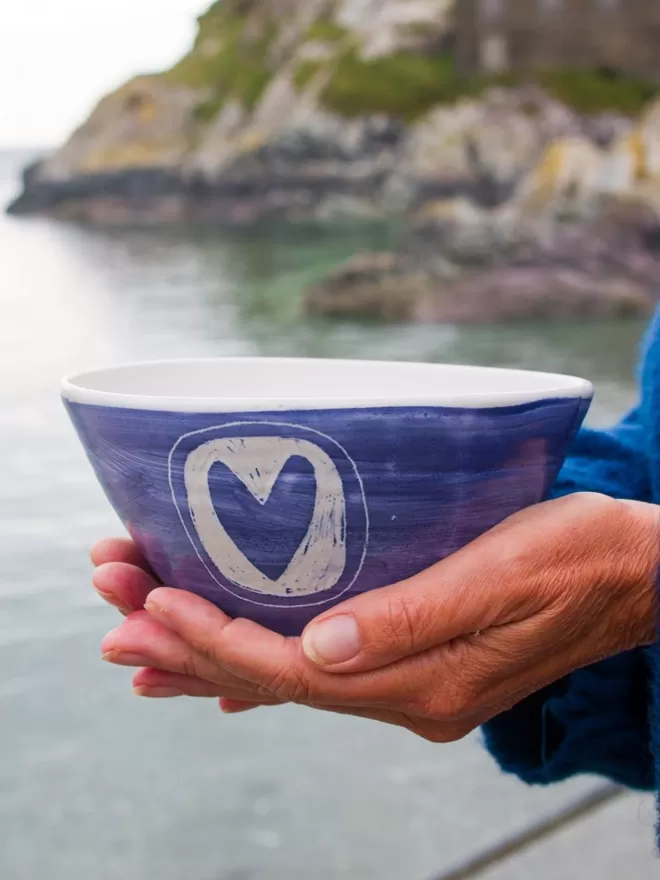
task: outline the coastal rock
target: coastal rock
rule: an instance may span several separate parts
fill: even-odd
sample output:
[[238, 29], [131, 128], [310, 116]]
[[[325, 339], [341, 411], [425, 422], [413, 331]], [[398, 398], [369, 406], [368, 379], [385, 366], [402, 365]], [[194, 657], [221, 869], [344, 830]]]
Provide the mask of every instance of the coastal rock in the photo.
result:
[[[378, 264], [378, 277], [365, 281], [350, 263], [331, 276], [327, 284], [316, 285], [311, 297], [316, 311], [336, 314], [356, 309], [385, 317], [406, 315], [409, 320], [466, 322], [569, 316], [647, 314], [660, 290], [660, 155], [660, 103], [651, 106], [636, 125], [604, 147], [580, 134], [566, 134], [550, 140], [542, 149], [530, 139], [525, 161], [538, 153], [525, 174], [515, 173], [519, 180], [508, 199], [490, 208], [467, 196], [428, 200], [414, 214], [400, 254]], [[454, 267], [452, 273], [434, 271], [437, 264]], [[497, 174], [497, 164], [491, 164], [487, 177]]]
[[[656, 266], [654, 238], [660, 207], [660, 186], [647, 169], [639, 173], [625, 186], [611, 187], [612, 177], [608, 172], [615, 156], [621, 156], [621, 142], [616, 142], [610, 150], [604, 150], [582, 137], [570, 136], [553, 140], [542, 153], [538, 162], [517, 186], [509, 200], [490, 210], [467, 198], [441, 199], [426, 203], [414, 216], [405, 248], [423, 265], [438, 251], [463, 268], [480, 266], [492, 268], [521, 261], [529, 263], [570, 256], [576, 267], [589, 271], [588, 261], [597, 253], [600, 260], [621, 260], [631, 270], [638, 265]], [[647, 278], [648, 285], [660, 283], [657, 269], [650, 268]]]
[[[426, 269], [416, 269], [405, 256], [387, 252], [379, 253], [366, 252], [357, 255], [341, 266], [325, 280], [310, 287], [306, 293], [304, 303], [306, 312], [311, 315], [338, 316], [376, 316], [387, 320], [408, 321], [413, 319], [421, 301], [438, 280], [437, 266], [433, 273]], [[453, 273], [451, 267], [447, 266], [446, 273], [449, 278]]]
[[413, 313], [413, 320], [424, 323], [489, 323], [529, 320], [633, 316], [647, 316], [652, 312], [654, 304], [647, 290], [626, 277], [589, 276], [580, 271], [541, 267], [524, 269], [511, 267], [464, 278], [442, 289], [437, 289], [420, 299]]
[[601, 192], [621, 196], [631, 196], [660, 210], [660, 101], [656, 101], [649, 106], [636, 124], [630, 130], [618, 137], [602, 163], [598, 183]]
[[440, 40], [445, 37], [453, 10], [454, 0], [411, 0], [405, 3], [399, 0], [342, 0], [337, 15], [338, 22], [359, 35], [362, 48], [362, 55], [366, 60], [390, 55], [399, 50], [412, 51], [426, 48], [433, 37]]
[[[100, 201], [107, 201], [108, 211], [115, 205], [131, 203], [139, 214], [146, 199], [169, 198], [179, 181], [180, 169], [195, 136], [192, 114], [196, 101], [195, 91], [185, 87], [173, 86], [158, 77], [137, 77], [114, 93], [102, 99], [87, 121], [75, 131], [67, 143], [52, 155], [25, 170], [22, 193], [10, 209], [15, 213], [30, 213], [63, 207], [63, 213], [77, 214], [76, 207], [84, 203], [92, 214]], [[164, 201], [159, 217], [168, 213]]]
[[631, 197], [612, 198], [602, 204], [599, 212], [589, 221], [576, 227], [559, 228], [551, 239], [520, 248], [511, 261], [515, 265], [565, 269], [580, 273], [585, 277], [601, 279], [626, 279], [629, 283], [646, 292], [647, 297], [655, 298], [660, 292], [660, 214], [645, 201]]
[[[307, 290], [306, 305], [310, 313], [338, 316], [360, 314], [392, 320], [445, 323], [473, 323], [570, 317], [602, 317], [650, 314], [660, 291], [660, 216], [642, 201], [612, 199], [592, 220], [582, 225], [546, 228], [546, 236], [521, 234], [523, 227], [514, 225], [504, 234], [496, 212], [485, 212], [461, 202], [443, 203], [450, 232], [458, 216], [461, 239], [441, 237], [435, 224], [423, 251], [414, 235], [402, 254], [362, 255], [340, 267], [334, 274]], [[448, 252], [462, 262], [447, 263]]]
[[[435, 86], [435, 72], [446, 59], [442, 46], [450, 31], [452, 3], [447, 0], [391, 0], [376, 4], [371, 0], [217, 0], [200, 19], [197, 38], [191, 51], [169, 71], [138, 78], [102, 100], [89, 118], [55, 154], [38, 165], [26, 179], [23, 193], [10, 209], [15, 213], [46, 211], [89, 219], [144, 221], [202, 219], [242, 223], [273, 216], [290, 219], [334, 216], [341, 212], [361, 216], [387, 211], [393, 189], [384, 185], [396, 166], [401, 140], [413, 115], [420, 116], [441, 97], [441, 83]], [[398, 70], [408, 65], [412, 70], [402, 78]]]
[[468, 194], [481, 204], [496, 205], [509, 198], [523, 176], [533, 168], [545, 148], [556, 138], [580, 131], [585, 122], [578, 115], [537, 87], [513, 89], [494, 88], [488, 90], [479, 98], [459, 100], [456, 104], [438, 107], [410, 130], [403, 150], [401, 172], [418, 182], [420, 199], [458, 193]]
[[544, 151], [539, 161], [529, 174], [522, 179], [512, 196], [509, 207], [510, 213], [516, 213], [523, 219], [546, 217], [557, 221], [576, 220], [591, 216], [597, 211], [601, 193], [602, 167], [607, 153], [584, 137], [573, 136], [554, 139]]
[[483, 208], [465, 197], [443, 199], [428, 203], [414, 217], [404, 246], [407, 253], [414, 255], [417, 261], [423, 264], [434, 259], [434, 254], [441, 253], [448, 260], [464, 267], [488, 265], [500, 260], [509, 250], [520, 242], [520, 237], [530, 230], [527, 226], [517, 223], [517, 217], [504, 208], [492, 209]]
[[482, 206], [491, 207], [507, 202], [556, 138], [579, 137], [605, 145], [625, 133], [631, 123], [613, 111], [585, 117], [537, 86], [473, 88], [458, 77], [452, 54], [454, 0], [217, 0], [200, 18], [197, 38], [190, 52], [168, 71], [136, 78], [100, 102], [90, 117], [60, 149], [33, 169], [12, 212], [44, 211], [103, 222], [216, 221], [238, 224], [264, 219], [291, 220], [400, 215], [439, 198], [467, 197]]
[[653, 311], [655, 300], [645, 285], [626, 275], [589, 274], [581, 270], [552, 265], [531, 267], [511, 266], [459, 275], [456, 271], [448, 271], [445, 279], [424, 269], [414, 270], [397, 255], [381, 254], [358, 258], [354, 264], [346, 264], [331, 277], [309, 289], [304, 300], [307, 314], [337, 317], [368, 317], [391, 321], [423, 323], [476, 324], [528, 320], [632, 316], [647, 316]]
[[[651, 102], [636, 121], [611, 109], [586, 114], [583, 97], [611, 93], [611, 79], [590, 81], [577, 74], [577, 100], [570, 102], [571, 75], [540, 75], [543, 87], [523, 82], [469, 82], [457, 74], [452, 57], [453, 0], [216, 0], [201, 18], [195, 46], [170, 71], [136, 78], [104, 99], [62, 148], [25, 171], [23, 191], [10, 208], [15, 213], [43, 212], [105, 224], [210, 221], [241, 225], [255, 222], [399, 217], [407, 220], [407, 233], [399, 254], [360, 254], [307, 292], [306, 309], [315, 314], [377, 314], [393, 320], [496, 320], [505, 318], [645, 312], [660, 281], [658, 217], [660, 213], [660, 101]], [[625, 88], [627, 109], [631, 104], [630, 82]]]
[[89, 118], [60, 150], [41, 164], [36, 180], [58, 182], [100, 173], [107, 174], [127, 169], [174, 169], [181, 165], [194, 140], [195, 129], [192, 118], [196, 97], [194, 89], [171, 85], [157, 77], [144, 76], [135, 79], [114, 93], [102, 99]]

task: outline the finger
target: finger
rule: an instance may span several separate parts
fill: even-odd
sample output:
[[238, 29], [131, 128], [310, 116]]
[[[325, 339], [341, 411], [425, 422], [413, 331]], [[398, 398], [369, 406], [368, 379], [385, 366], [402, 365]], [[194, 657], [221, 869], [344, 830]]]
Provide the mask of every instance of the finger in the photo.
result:
[[267, 703], [257, 703], [227, 698], [221, 698], [219, 702], [220, 708], [223, 713], [229, 715], [244, 713], [268, 705]]
[[[310, 664], [303, 655], [299, 639], [287, 639], [246, 620], [231, 621], [214, 606], [199, 597], [176, 590], [160, 589], [150, 596], [147, 607], [199, 654], [223, 669], [254, 683], [257, 695], [273, 695], [283, 701], [312, 705], [316, 708], [343, 707], [350, 714], [397, 711], [405, 718], [442, 723], [438, 741], [454, 741], [498, 712], [497, 707], [512, 705], [516, 700], [510, 698], [526, 684], [520, 680], [519, 670], [526, 663], [529, 693], [548, 682], [545, 677], [539, 681], [535, 651], [538, 646], [538, 630], [525, 621], [526, 639], [503, 639], [505, 627], [492, 630], [493, 639], [480, 636], [457, 640], [396, 663], [386, 669], [340, 676], [327, 673]], [[422, 736], [417, 722], [405, 725]], [[507, 675], [515, 669], [519, 672], [510, 679]]]
[[421, 653], [441, 644], [521, 618], [527, 612], [521, 607], [515, 589], [501, 590], [505, 567], [498, 567], [490, 534], [426, 571], [404, 582], [360, 595], [325, 613], [308, 625], [302, 637], [303, 650], [312, 663], [332, 673], [352, 673], [383, 668], [409, 656]]
[[149, 596], [146, 608], [150, 614], [174, 631], [197, 654], [239, 678], [253, 682], [258, 692], [269, 693], [283, 701], [322, 706], [327, 704], [379, 708], [385, 708], [392, 705], [415, 706], [422, 703], [429, 689], [438, 687], [442, 671], [431, 652], [407, 659], [383, 670], [346, 676], [331, 675], [310, 664], [301, 651], [300, 639], [286, 638], [247, 620], [231, 620], [214, 606], [197, 596], [177, 590], [159, 589]]
[[[515, 639], [504, 640], [504, 628], [491, 631], [497, 636], [492, 643], [482, 636], [456, 640], [395, 663], [385, 669], [339, 676], [329, 674], [309, 664], [302, 652], [299, 639], [287, 639], [246, 620], [230, 620], [214, 606], [196, 596], [162, 588], [151, 595], [149, 604], [198, 653], [241, 678], [253, 682], [259, 693], [269, 693], [284, 702], [300, 703], [318, 708], [341, 705], [350, 714], [365, 712], [382, 720], [385, 713], [395, 710], [404, 719], [417, 719], [400, 723], [422, 736], [417, 727], [422, 723], [440, 722], [439, 742], [458, 740], [496, 713], [496, 706], [508, 703], [512, 687], [517, 687], [521, 666], [530, 664], [530, 641], [526, 650], [518, 646]], [[513, 682], [505, 679], [515, 671]]]
[[249, 689], [216, 684], [195, 677], [166, 672], [153, 668], [143, 668], [137, 671], [133, 678], [133, 688], [136, 695], [144, 697], [155, 698], [182, 696], [219, 699], [225, 697], [229, 699], [253, 703], [258, 700], [261, 705], [275, 705], [281, 702], [271, 698], [256, 698]]
[[112, 562], [100, 565], [95, 571], [92, 578], [93, 585], [99, 594], [104, 600], [124, 613], [128, 613], [142, 609], [150, 592], [159, 586], [152, 576], [142, 569], [133, 564], [121, 562]]
[[[193, 651], [205, 658], [207, 662], [234, 673], [237, 677], [253, 682], [255, 686], [268, 686], [268, 672], [264, 670], [261, 654], [272, 655], [279, 660], [282, 653], [294, 665], [293, 653], [299, 640], [288, 639], [247, 620], [232, 620], [209, 602], [196, 595], [166, 588], [162, 588], [150, 594], [145, 607], [153, 619], [169, 629]], [[257, 650], [257, 654], [251, 655], [252, 650]], [[240, 647], [242, 641], [246, 648]]]
[[160, 624], [143, 611], [132, 614], [122, 625], [108, 634], [102, 642], [103, 659], [115, 665], [134, 667], [145, 667], [159, 669], [163, 671], [205, 680], [215, 685], [256, 693], [257, 698], [263, 696], [254, 686], [196, 653], [173, 632]]
[[147, 570], [148, 565], [134, 542], [128, 538], [110, 538], [101, 540], [93, 546], [90, 554], [92, 563], [96, 566], [100, 566], [112, 562], [120, 562], [141, 567]]

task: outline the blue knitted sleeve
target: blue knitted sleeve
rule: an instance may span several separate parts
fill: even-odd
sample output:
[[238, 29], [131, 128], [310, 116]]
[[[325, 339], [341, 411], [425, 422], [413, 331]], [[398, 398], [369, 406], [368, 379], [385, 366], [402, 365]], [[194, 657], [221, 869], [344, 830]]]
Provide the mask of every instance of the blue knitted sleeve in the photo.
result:
[[[515, 774], [530, 784], [550, 784], [577, 774], [598, 774], [632, 788], [650, 790], [654, 787], [654, 769], [650, 746], [649, 711], [649, 670], [643, 651], [633, 651], [579, 671], [528, 698], [517, 706], [486, 724], [483, 729], [486, 746], [504, 771]], [[652, 494], [642, 426], [636, 409], [610, 431], [582, 430], [576, 439], [553, 492], [556, 497], [580, 491], [594, 491], [614, 497], [650, 501]]]

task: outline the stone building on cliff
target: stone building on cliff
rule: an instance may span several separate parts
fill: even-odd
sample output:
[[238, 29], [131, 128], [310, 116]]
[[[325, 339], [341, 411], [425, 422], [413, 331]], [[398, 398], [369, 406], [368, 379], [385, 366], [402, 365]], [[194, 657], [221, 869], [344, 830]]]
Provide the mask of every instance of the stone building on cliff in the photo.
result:
[[502, 73], [509, 71], [552, 69], [594, 69], [607, 72], [628, 74], [648, 80], [660, 82], [660, 2], [656, 0], [457, 0], [456, 10], [458, 59], [462, 71], [469, 75]]

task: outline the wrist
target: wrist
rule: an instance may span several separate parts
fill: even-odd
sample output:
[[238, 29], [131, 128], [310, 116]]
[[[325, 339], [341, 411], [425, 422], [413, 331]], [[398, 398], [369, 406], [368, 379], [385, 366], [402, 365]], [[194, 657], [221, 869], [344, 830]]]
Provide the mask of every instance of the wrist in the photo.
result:
[[642, 502], [623, 500], [618, 502], [621, 513], [621, 534], [626, 540], [628, 548], [624, 553], [625, 571], [623, 586], [629, 593], [629, 600], [626, 604], [630, 623], [630, 632], [633, 643], [630, 648], [645, 647], [658, 641], [660, 618], [660, 506]]

